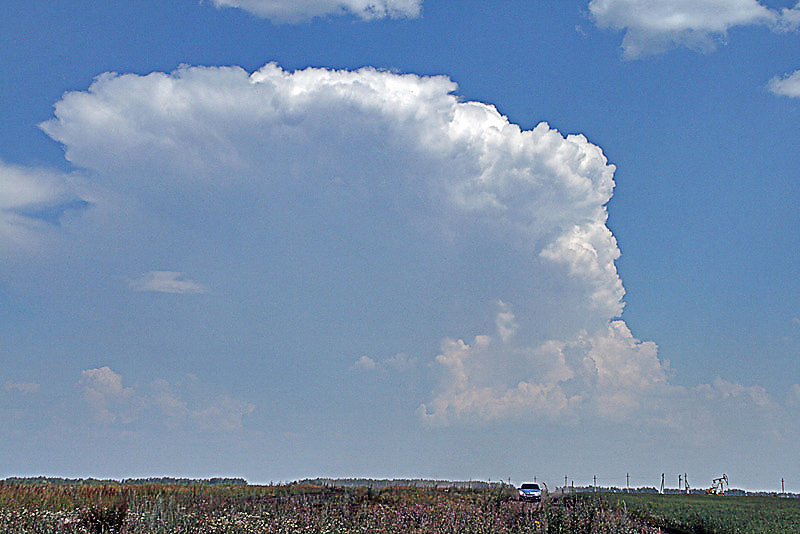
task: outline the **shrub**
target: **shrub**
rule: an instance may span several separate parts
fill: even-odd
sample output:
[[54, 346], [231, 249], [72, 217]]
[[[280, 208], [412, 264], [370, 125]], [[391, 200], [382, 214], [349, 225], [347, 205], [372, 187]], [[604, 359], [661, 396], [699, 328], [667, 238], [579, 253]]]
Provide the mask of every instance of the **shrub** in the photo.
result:
[[89, 531], [94, 534], [118, 534], [122, 532], [126, 515], [128, 510], [128, 501], [125, 495], [120, 495], [110, 500], [102, 499], [81, 510], [80, 517], [81, 521]]

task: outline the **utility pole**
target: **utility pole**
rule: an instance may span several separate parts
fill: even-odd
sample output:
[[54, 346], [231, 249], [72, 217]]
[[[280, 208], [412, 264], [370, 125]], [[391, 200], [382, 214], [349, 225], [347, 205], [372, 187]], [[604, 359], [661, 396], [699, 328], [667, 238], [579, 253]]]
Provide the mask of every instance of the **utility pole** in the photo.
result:
[[593, 478], [594, 483], [593, 487], [595, 494], [597, 491], [597, 478], [595, 474]]
[[680, 490], [682, 486], [682, 475], [680, 474], [677, 476], [679, 477], [678, 484], [678, 489], [680, 492]]
[[566, 474], [564, 478], [565, 479], [564, 488], [564, 492], [562, 493], [566, 493], [566, 492], [568, 485], [568, 477]]
[[626, 473], [626, 491], [629, 492], [630, 490], [630, 477], [629, 473]]
[[689, 492], [690, 487], [688, 483], [688, 476], [685, 472], [684, 475], [684, 477], [685, 491], [687, 495]]
[[781, 483], [781, 493], [785, 493], [784, 480], [784, 479], [782, 476]]
[[666, 474], [662, 473], [661, 480], [660, 493], [663, 494], [664, 494], [664, 487], [665, 475]]

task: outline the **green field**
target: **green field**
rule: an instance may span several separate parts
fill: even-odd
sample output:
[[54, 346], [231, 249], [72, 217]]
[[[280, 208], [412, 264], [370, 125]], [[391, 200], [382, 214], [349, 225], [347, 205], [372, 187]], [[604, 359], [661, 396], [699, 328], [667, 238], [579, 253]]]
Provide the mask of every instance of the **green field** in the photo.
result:
[[601, 496], [609, 505], [620, 508], [657, 526], [669, 528], [676, 532], [699, 534], [711, 533], [716, 534], [769, 534], [800, 533], [800, 499], [793, 498], [697, 495], [660, 494], [620, 494], [614, 493]]

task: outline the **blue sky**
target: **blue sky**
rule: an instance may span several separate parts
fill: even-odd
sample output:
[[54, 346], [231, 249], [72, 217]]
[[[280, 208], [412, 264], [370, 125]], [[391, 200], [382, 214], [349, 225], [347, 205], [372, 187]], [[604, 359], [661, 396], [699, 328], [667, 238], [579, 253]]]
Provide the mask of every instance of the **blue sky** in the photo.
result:
[[775, 489], [783, 476], [789, 489], [800, 492], [800, 305], [800, 175], [800, 5], [790, 1], [723, 0], [634, 2], [630, 0], [531, 1], [311, 0], [0, 3], [0, 408], [0, 475], [111, 476], [243, 476], [255, 482], [331, 476], [542, 479], [617, 484], [657, 485], [663, 471], [701, 487], [724, 471], [736, 487]]

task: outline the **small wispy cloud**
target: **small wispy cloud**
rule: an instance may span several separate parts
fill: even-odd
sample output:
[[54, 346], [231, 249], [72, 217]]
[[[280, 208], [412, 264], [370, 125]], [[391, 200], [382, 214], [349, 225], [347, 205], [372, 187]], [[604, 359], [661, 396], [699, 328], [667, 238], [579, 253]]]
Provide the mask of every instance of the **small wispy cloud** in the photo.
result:
[[800, 98], [800, 70], [798, 70], [793, 73], [775, 77], [768, 83], [768, 89], [773, 93], [777, 95]]
[[518, 328], [518, 324], [516, 321], [516, 317], [507, 304], [502, 301], [498, 301], [499, 310], [496, 316], [495, 323], [498, 333], [502, 339], [503, 343], [507, 343], [516, 332]]
[[185, 277], [184, 273], [173, 271], [150, 271], [135, 279], [129, 281], [130, 287], [136, 291], [149, 292], [155, 292], [175, 294], [199, 294], [208, 292], [208, 288], [195, 281]]
[[779, 29], [785, 31], [794, 31], [800, 28], [800, 2], [798, 2], [794, 8], [782, 8], [781, 15], [779, 22]]
[[399, 353], [389, 358], [377, 361], [367, 356], [361, 356], [350, 368], [362, 371], [405, 372], [414, 368], [417, 364], [418, 358], [409, 356], [404, 353]]
[[18, 383], [7, 381], [5, 384], [5, 388], [7, 392], [29, 393], [33, 393], [37, 392], [40, 388], [40, 384], [32, 382], [24, 382]]
[[78, 177], [49, 170], [8, 164], [0, 160], [0, 253], [5, 249], [14, 250], [27, 249], [39, 243], [43, 237], [61, 225], [63, 220], [70, 214], [80, 213], [91, 206], [91, 202], [83, 198], [76, 183]]
[[787, 397], [787, 404], [792, 407], [796, 407], [800, 408], [800, 384], [793, 384], [790, 389], [789, 393]]
[[376, 370], [377, 366], [376, 362], [371, 358], [367, 356], [362, 356], [353, 364], [353, 368], [360, 370], [367, 371]]
[[417, 364], [418, 358], [403, 353], [399, 353], [385, 360], [384, 365], [395, 371], [406, 371], [414, 368]]
[[255, 405], [243, 401], [227, 395], [222, 395], [210, 400], [206, 399], [202, 406], [192, 406], [176, 389], [176, 385], [159, 378], [152, 385], [153, 392], [144, 396], [147, 403], [157, 409], [158, 417], [167, 425], [173, 427], [187, 425], [191, 428], [209, 432], [232, 432], [243, 429], [243, 418], [254, 411]]
[[328, 15], [345, 14], [350, 14], [365, 20], [388, 18], [414, 18], [420, 15], [422, 0], [372, 0], [368, 2], [363, 0], [212, 0], [217, 7], [240, 8], [260, 17], [266, 18], [275, 22], [290, 23], [297, 23]]

